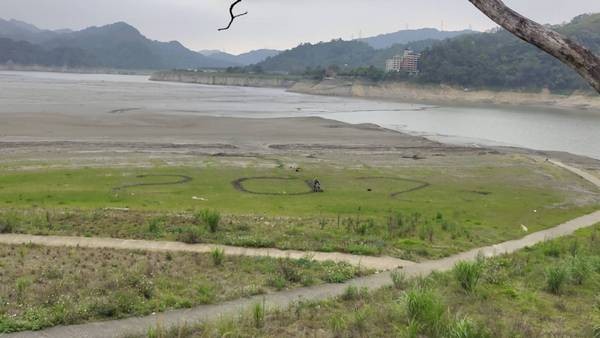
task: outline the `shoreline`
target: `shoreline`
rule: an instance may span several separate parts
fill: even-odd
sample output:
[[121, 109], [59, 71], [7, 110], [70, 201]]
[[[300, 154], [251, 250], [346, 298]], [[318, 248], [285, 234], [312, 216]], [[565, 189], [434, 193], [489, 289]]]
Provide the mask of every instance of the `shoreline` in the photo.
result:
[[576, 92], [570, 95], [552, 94], [547, 89], [537, 93], [531, 92], [522, 92], [479, 90], [468, 91], [445, 85], [418, 85], [402, 82], [376, 83], [361, 80], [327, 79], [320, 81], [281, 76], [191, 72], [187, 71], [161, 71], [151, 75], [150, 81], [163, 82], [175, 82], [206, 85], [252, 87], [261, 88], [282, 88], [289, 92], [312, 95], [381, 100], [396, 102], [437, 105], [466, 106], [492, 105], [496, 107], [521, 106], [546, 109], [563, 110], [567, 109], [600, 114], [600, 96], [584, 93]]

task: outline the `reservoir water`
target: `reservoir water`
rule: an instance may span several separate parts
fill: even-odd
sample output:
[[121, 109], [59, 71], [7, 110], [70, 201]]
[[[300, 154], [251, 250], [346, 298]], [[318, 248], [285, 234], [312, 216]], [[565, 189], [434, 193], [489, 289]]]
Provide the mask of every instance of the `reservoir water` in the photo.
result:
[[79, 114], [104, 114], [109, 112], [146, 111], [173, 115], [192, 114], [253, 118], [317, 116], [352, 123], [371, 123], [445, 142], [487, 145], [508, 145], [543, 150], [564, 151], [600, 159], [600, 111], [559, 110], [512, 106], [471, 106], [467, 107], [441, 106], [348, 98], [319, 96], [290, 93], [280, 89], [229, 87], [149, 82], [146, 76], [94, 75], [30, 72], [0, 72], [0, 112], [36, 112], [68, 114], [72, 116]]

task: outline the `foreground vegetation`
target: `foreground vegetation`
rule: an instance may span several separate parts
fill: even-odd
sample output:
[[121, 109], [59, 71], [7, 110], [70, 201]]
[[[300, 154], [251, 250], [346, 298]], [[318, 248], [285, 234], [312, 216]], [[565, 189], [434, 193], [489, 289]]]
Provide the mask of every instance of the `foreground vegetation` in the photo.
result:
[[[415, 260], [440, 257], [482, 245], [496, 243], [524, 235], [522, 224], [531, 232], [550, 227], [595, 210], [598, 204], [598, 197], [587, 183], [562, 170], [544, 164], [535, 169], [515, 160], [511, 166], [429, 169], [343, 169], [321, 166], [308, 166], [299, 172], [282, 167], [273, 169], [232, 167], [217, 165], [205, 168], [177, 167], [166, 168], [53, 170], [7, 173], [0, 177], [0, 203], [5, 207], [0, 212], [0, 232], [58, 235], [97, 236], [123, 238], [176, 240], [191, 243], [214, 243], [240, 246], [342, 252], [370, 255], [389, 255]], [[326, 192], [317, 194], [301, 194], [310, 190], [305, 181], [318, 176]], [[250, 179], [240, 183], [245, 192], [231, 182], [246, 177], [274, 177], [287, 179]], [[201, 210], [213, 210], [218, 219], [211, 223]], [[575, 193], [587, 190], [589, 194]]]
[[[181, 327], [169, 332], [160, 328], [151, 330], [147, 336], [210, 337], [218, 336], [237, 337], [378, 337], [391, 336], [414, 337], [600, 337], [600, 224], [594, 228], [580, 231], [575, 236], [544, 243], [511, 255], [469, 263], [459, 263], [452, 272], [434, 274], [427, 278], [407, 279], [400, 272], [393, 275], [394, 286], [371, 293], [351, 287], [338, 299], [320, 302], [303, 302], [286, 309], [264, 313], [260, 303], [243, 316], [195, 327]], [[560, 283], [556, 284], [555, 272], [561, 271]]]
[[219, 249], [210, 254], [162, 253], [131, 251], [41, 247], [28, 245], [16, 246], [0, 245], [0, 333], [28, 330], [38, 330], [46, 327], [143, 315], [179, 308], [187, 308], [203, 304], [210, 304], [284, 289], [325, 283], [338, 283], [370, 272], [346, 264], [329, 262], [319, 263], [312, 261], [309, 257], [299, 260], [240, 257], [225, 257]]

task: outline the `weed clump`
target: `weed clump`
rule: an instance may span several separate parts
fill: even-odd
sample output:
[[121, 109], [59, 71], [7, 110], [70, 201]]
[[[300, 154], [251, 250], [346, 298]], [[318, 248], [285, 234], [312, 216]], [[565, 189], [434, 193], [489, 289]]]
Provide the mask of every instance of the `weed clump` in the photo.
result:
[[405, 289], [408, 283], [406, 275], [404, 272], [396, 270], [391, 273], [391, 277], [393, 284], [396, 289]]
[[258, 303], [256, 303], [253, 307], [252, 311], [252, 315], [253, 321], [255, 328], [259, 329], [263, 327], [264, 326], [265, 318], [265, 308], [264, 304]]
[[416, 326], [418, 332], [419, 331], [423, 330], [436, 337], [443, 327], [445, 310], [441, 301], [432, 291], [425, 288], [416, 288], [405, 292], [403, 299], [406, 314], [407, 314], [412, 325]]
[[221, 219], [221, 215], [218, 211], [214, 210], [204, 210], [194, 216], [197, 223], [200, 221], [206, 225], [211, 233], [217, 233], [218, 229]]
[[560, 294], [562, 290], [564, 284], [568, 277], [567, 271], [561, 264], [556, 266], [550, 267], [546, 270], [546, 283], [548, 291], [554, 294]]
[[221, 266], [223, 263], [225, 254], [223, 249], [219, 248], [216, 248], [212, 250], [211, 255], [213, 262], [214, 266]]
[[590, 264], [586, 258], [582, 256], [575, 256], [570, 259], [569, 264], [569, 272], [573, 283], [577, 285], [581, 285], [588, 279], [592, 272], [592, 269]]
[[455, 265], [453, 272], [456, 279], [459, 283], [463, 290], [469, 293], [474, 291], [481, 277], [482, 273], [482, 266], [481, 262], [471, 262], [461, 261]]
[[201, 242], [201, 239], [202, 235], [200, 230], [196, 227], [188, 227], [184, 229], [177, 235], [177, 241], [178, 241], [189, 244], [196, 244]]

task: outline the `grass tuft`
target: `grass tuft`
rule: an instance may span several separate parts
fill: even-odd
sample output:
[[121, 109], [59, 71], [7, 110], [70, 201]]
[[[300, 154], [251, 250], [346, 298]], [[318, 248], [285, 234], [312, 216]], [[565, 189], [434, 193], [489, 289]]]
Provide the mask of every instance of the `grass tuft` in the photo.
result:
[[469, 293], [473, 292], [477, 286], [481, 277], [482, 273], [482, 265], [480, 261], [475, 262], [471, 262], [461, 261], [455, 265], [453, 272], [455, 277], [459, 283], [463, 290]]
[[562, 290], [563, 286], [566, 281], [568, 277], [568, 273], [564, 266], [560, 265], [556, 265], [546, 269], [546, 285], [548, 291], [554, 294], [560, 294]]
[[220, 248], [216, 248], [212, 250], [211, 255], [214, 266], [221, 266], [223, 263], [225, 256], [224, 250]]

